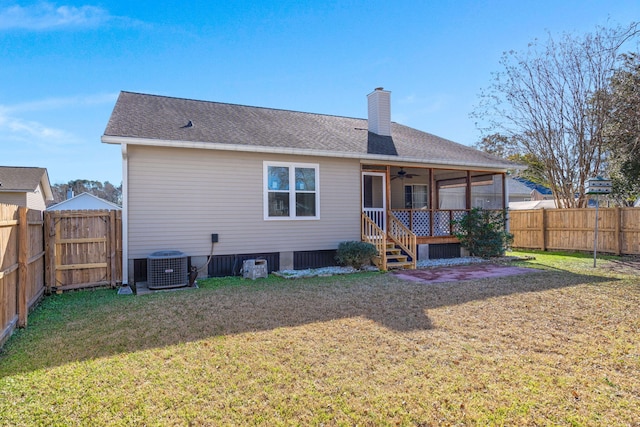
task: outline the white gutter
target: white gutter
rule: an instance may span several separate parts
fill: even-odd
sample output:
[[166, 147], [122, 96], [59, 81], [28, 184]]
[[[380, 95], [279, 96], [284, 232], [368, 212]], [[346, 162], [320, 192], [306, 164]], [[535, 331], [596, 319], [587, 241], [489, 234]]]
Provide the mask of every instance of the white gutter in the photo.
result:
[[122, 284], [123, 286], [128, 284], [128, 157], [127, 146], [126, 142], [121, 144], [122, 156]]
[[[282, 154], [327, 157], [347, 158], [374, 161], [419, 164], [424, 165], [428, 163], [423, 160], [412, 157], [404, 157], [385, 155], [366, 154], [312, 149], [304, 149], [285, 147], [278, 147], [258, 146], [218, 143], [139, 138], [133, 137], [125, 137], [102, 135], [101, 142], [111, 144], [123, 144], [164, 147], [183, 148], [203, 149], [227, 151]], [[487, 170], [505, 171], [510, 167], [503, 165], [467, 162], [462, 165], [456, 160], [442, 160], [430, 165], [435, 166], [448, 166], [467, 169], [475, 167]]]

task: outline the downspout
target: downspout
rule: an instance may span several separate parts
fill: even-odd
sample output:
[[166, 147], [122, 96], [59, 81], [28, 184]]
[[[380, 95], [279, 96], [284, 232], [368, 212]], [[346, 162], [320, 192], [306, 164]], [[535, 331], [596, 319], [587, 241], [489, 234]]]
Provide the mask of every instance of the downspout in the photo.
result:
[[507, 173], [502, 173], [502, 181], [503, 203], [503, 210], [507, 210], [505, 229], [508, 233], [510, 229], [510, 218], [508, 209], [509, 201], [508, 203], [509, 197], [509, 182], [507, 181], [508, 177]]
[[121, 143], [122, 157], [122, 285], [124, 286], [128, 284], [128, 209], [128, 152], [126, 143]]
[[472, 205], [472, 201], [471, 190], [472, 190], [471, 179], [472, 179], [470, 170], [467, 170], [466, 177], [466, 195], [465, 200], [466, 210], [470, 210]]
[[508, 175], [504, 173], [502, 173], [502, 189], [503, 209], [507, 209], [509, 204], [508, 200], [509, 194], [509, 190]]

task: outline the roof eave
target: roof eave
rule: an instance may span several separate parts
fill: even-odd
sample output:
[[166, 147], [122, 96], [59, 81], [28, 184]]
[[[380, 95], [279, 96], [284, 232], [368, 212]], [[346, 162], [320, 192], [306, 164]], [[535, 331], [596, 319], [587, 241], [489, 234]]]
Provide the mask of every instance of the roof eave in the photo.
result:
[[44, 172], [42, 177], [40, 181], [41, 186], [44, 192], [46, 201], [53, 201], [54, 199], [53, 192], [51, 187], [47, 169], [44, 169]]
[[27, 193], [31, 192], [32, 193], [36, 191], [33, 189], [21, 189], [11, 188], [13, 189], [5, 188], [0, 188], [0, 193]]
[[123, 144], [164, 147], [202, 149], [245, 152], [297, 155], [320, 157], [348, 158], [369, 161], [379, 161], [401, 163], [409, 163], [434, 166], [443, 166], [467, 169], [478, 168], [500, 172], [504, 172], [514, 167], [495, 163], [487, 163], [461, 162], [446, 160], [440, 160], [436, 162], [430, 162], [424, 159], [386, 155], [371, 154], [311, 149], [303, 149], [288, 147], [255, 146], [219, 143], [156, 139], [102, 135], [101, 142], [109, 144]]

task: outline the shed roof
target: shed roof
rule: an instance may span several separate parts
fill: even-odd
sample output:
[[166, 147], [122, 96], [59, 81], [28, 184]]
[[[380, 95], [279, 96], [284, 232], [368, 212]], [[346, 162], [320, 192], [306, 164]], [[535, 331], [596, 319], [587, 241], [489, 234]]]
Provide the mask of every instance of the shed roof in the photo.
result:
[[0, 166], [0, 191], [5, 192], [34, 192], [41, 183], [45, 196], [45, 200], [53, 200], [53, 196], [46, 168], [32, 167], [22, 167]]
[[521, 210], [544, 209], [553, 209], [557, 208], [555, 200], [532, 200], [534, 201], [513, 202], [509, 202], [508, 206], [510, 210]]
[[273, 152], [284, 153], [408, 162], [436, 165], [453, 165], [506, 170], [515, 167], [513, 163], [458, 143], [406, 126], [393, 122], [390, 137], [369, 132], [367, 120], [346, 117], [178, 98], [129, 92], [121, 92], [102, 138], [104, 143], [129, 143], [146, 145], [175, 146], [243, 151]]
[[56, 204], [51, 206], [46, 209], [48, 211], [71, 210], [121, 210], [121, 206], [86, 192], [80, 194]]

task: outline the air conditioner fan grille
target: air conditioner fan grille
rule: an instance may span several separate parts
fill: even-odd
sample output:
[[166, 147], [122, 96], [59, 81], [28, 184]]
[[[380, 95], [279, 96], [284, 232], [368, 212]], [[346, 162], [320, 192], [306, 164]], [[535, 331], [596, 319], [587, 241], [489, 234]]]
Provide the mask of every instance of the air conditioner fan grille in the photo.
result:
[[147, 260], [147, 284], [150, 289], [174, 288], [188, 285], [187, 255], [179, 251], [159, 251], [151, 254]]

